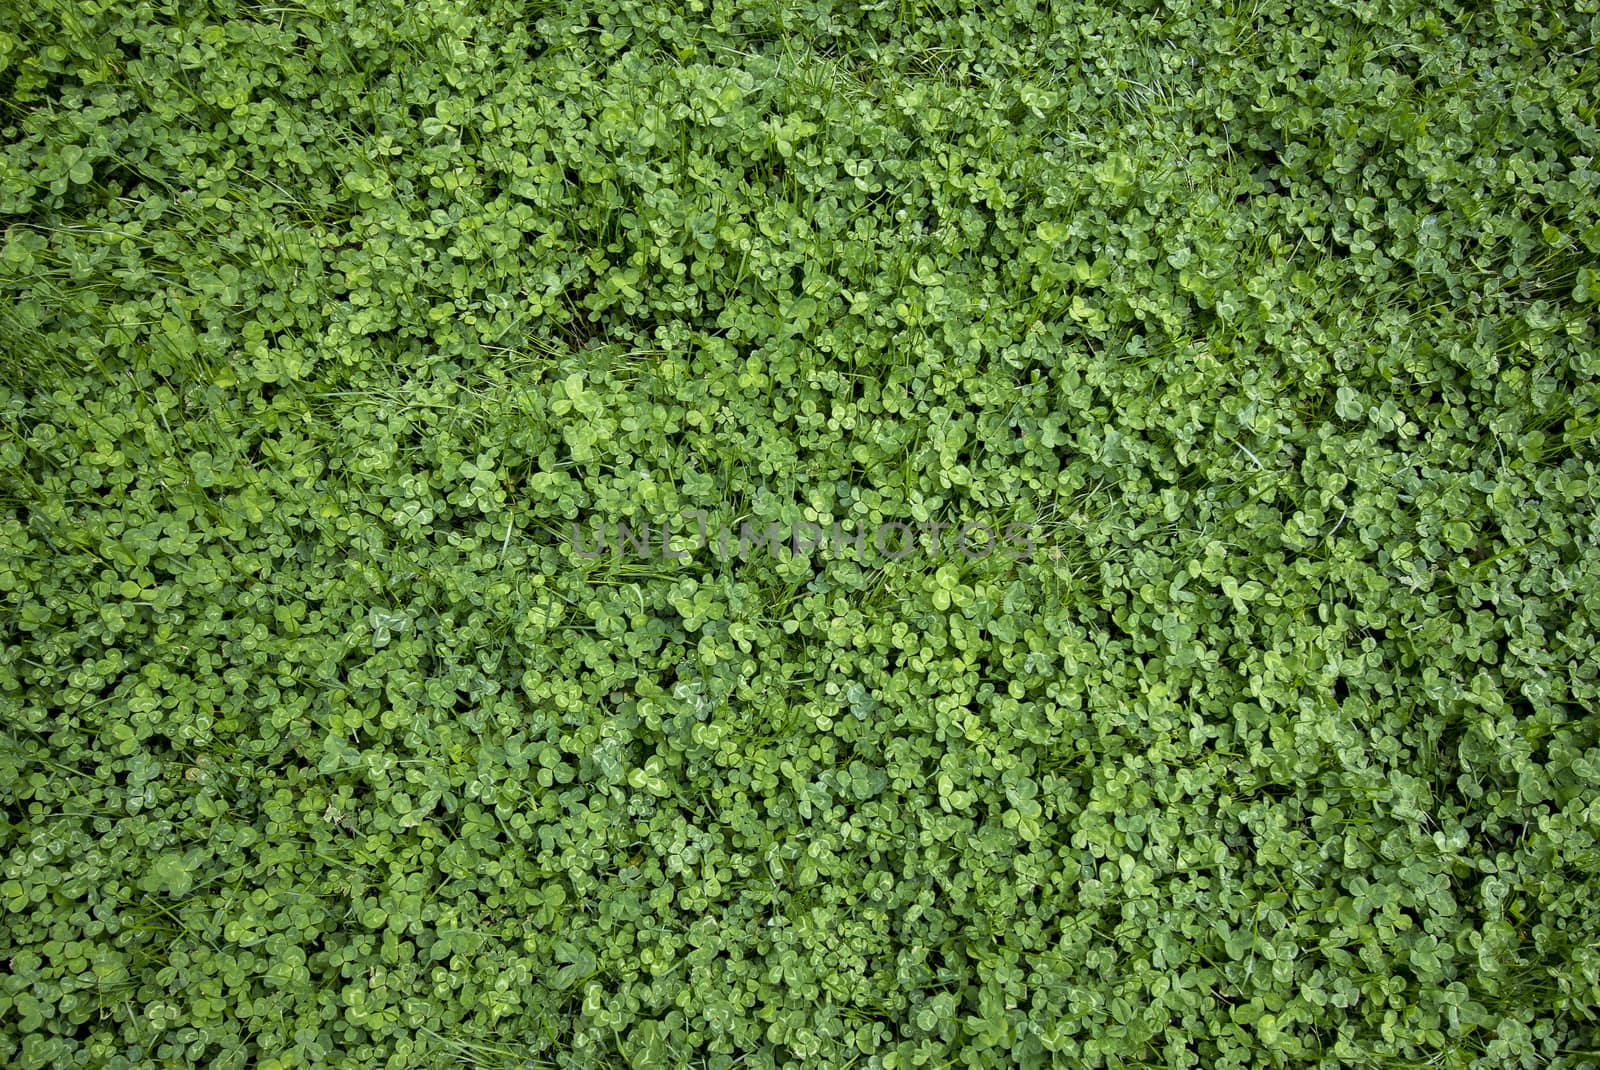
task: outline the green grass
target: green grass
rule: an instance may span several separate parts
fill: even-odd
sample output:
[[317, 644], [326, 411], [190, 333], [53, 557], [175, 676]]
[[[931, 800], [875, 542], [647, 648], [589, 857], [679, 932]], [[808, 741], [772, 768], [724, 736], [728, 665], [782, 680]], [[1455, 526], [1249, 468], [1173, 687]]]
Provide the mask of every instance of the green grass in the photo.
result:
[[[11, 1066], [646, 1066], [1591, 1066], [1600, 1004], [1590, 799], [1597, 771], [1595, 436], [1593, 29], [1578, 15], [1521, 4], [1444, 15], [1403, 2], [1334, 7], [1265, 0], [1204, 12], [1109, 5], [753, 4], [215, 3], [194, 7], [0, 6], [0, 944], [0, 1060]], [[826, 520], [824, 549], [719, 554], [716, 533], [804, 519]], [[649, 527], [653, 552], [578, 556], [572, 522]], [[1034, 552], [964, 559], [955, 530], [1026, 523]], [[874, 524], [945, 523], [942, 552], [878, 553]], [[682, 561], [654, 552], [662, 521], [692, 538], [701, 513], [713, 542]], [[830, 545], [836, 520], [868, 526], [865, 554]]]

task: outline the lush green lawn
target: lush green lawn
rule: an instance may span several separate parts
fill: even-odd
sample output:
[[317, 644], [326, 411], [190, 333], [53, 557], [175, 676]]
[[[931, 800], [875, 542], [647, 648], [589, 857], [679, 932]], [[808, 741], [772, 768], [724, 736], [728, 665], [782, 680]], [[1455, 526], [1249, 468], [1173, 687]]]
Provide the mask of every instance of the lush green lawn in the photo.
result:
[[1595, 2], [1478, 4], [1459, 14], [1394, 2], [988, 4], [435, 0], [0, 0], [0, 1064], [37, 1067], [1585, 1067], [1600, 1061], [1600, 473], [1600, 183]]

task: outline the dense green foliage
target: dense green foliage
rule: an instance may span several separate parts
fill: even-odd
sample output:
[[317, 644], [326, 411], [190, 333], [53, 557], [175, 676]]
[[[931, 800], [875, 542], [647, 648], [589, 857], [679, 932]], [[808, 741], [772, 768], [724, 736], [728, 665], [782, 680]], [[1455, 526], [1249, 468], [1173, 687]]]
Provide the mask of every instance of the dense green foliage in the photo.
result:
[[[474, 0], [0, 0], [0, 1062], [12, 1067], [1593, 1066], [1600, 1057], [1600, 473], [1600, 183], [1595, 0], [1432, 6], [1403, 0], [934, 5], [921, 0], [612, 0], [567, 4]], [[726, 525], [1031, 524], [1038, 552], [971, 560], [942, 548], [888, 561], [851, 551], [584, 557], [570, 540], [573, 520], [668, 524], [690, 545], [696, 510]]]

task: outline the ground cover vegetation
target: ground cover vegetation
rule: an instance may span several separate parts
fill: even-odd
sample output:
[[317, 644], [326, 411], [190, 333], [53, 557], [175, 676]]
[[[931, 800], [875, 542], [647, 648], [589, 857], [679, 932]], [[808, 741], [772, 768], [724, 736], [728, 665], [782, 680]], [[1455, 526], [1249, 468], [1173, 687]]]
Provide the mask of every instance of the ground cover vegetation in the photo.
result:
[[[1585, 1067], [1600, 1061], [1600, 556], [1595, 522], [1600, 221], [1595, 0], [1474, 2], [722, 0], [0, 0], [0, 1062], [39, 1067]], [[810, 523], [847, 539], [727, 555], [695, 540], [697, 516], [759, 533]], [[667, 526], [673, 554], [580, 553], [572, 524]], [[961, 555], [928, 537], [973, 523], [1027, 526], [1030, 550]], [[922, 547], [891, 561], [847, 534], [909, 524]]]

